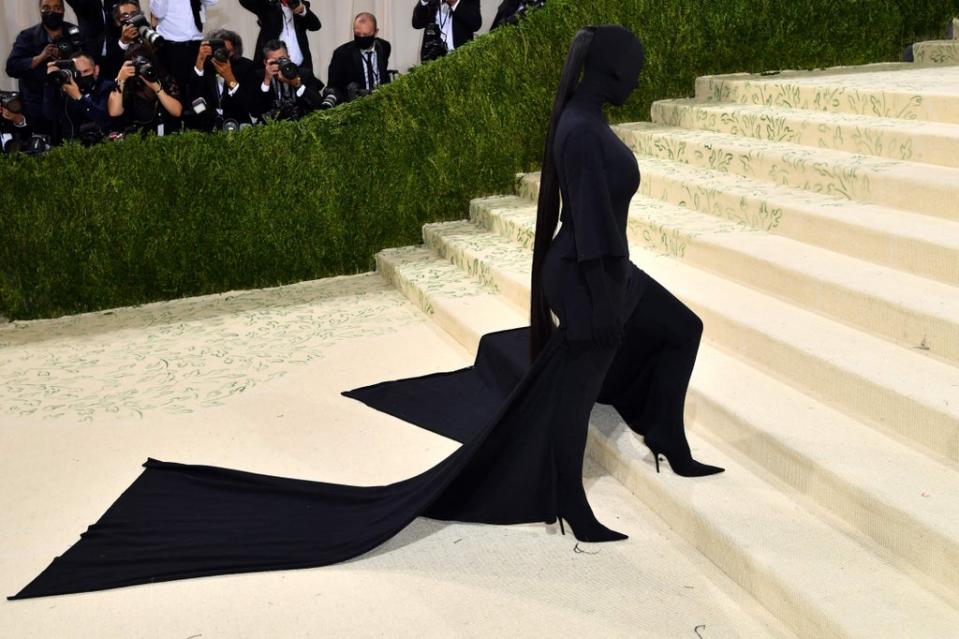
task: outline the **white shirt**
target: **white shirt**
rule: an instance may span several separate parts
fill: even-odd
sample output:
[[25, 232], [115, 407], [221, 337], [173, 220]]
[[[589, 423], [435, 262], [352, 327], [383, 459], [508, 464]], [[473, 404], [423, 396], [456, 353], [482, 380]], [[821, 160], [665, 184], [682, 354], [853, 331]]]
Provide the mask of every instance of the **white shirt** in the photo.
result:
[[[435, 17], [435, 21], [440, 27], [442, 39], [446, 42], [448, 48], [451, 52], [455, 47], [453, 40], [452, 12], [457, 8], [459, 1], [458, 0], [451, 6], [442, 0]], [[420, 0], [421, 6], [428, 6], [428, 1]]]
[[[189, 0], [150, 0], [150, 13], [158, 19], [157, 32], [166, 39], [172, 42], [184, 42], [203, 39], [203, 35], [196, 27], [194, 20], [191, 4]], [[215, 5], [220, 0], [200, 0], [200, 14], [201, 22], [206, 23], [206, 16], [205, 7]]]
[[[294, 23], [294, 15], [292, 11], [288, 6], [281, 4], [280, 7], [283, 13], [283, 27], [279, 39], [286, 43], [287, 47], [287, 51], [292, 62], [299, 66], [303, 64], [304, 57], [297, 38]], [[309, 9], [304, 5], [304, 11], [299, 17], [305, 17]]]

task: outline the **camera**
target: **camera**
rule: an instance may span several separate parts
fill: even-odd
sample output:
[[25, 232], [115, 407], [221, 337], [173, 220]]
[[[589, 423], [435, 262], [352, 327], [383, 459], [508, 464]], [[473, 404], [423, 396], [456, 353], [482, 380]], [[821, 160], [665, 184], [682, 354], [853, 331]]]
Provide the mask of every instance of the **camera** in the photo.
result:
[[101, 127], [96, 122], [88, 122], [81, 125], [79, 129], [79, 133], [78, 137], [81, 143], [85, 146], [91, 146], [99, 143], [105, 138], [105, 134]]
[[447, 55], [448, 51], [448, 47], [442, 36], [439, 25], [433, 21], [425, 26], [423, 44], [421, 50], [421, 62], [427, 62]]
[[224, 63], [230, 60], [230, 56], [229, 50], [226, 47], [225, 40], [221, 39], [214, 39], [208, 41], [212, 51], [212, 56], [217, 62]]
[[191, 105], [193, 114], [196, 115], [201, 115], [207, 111], [207, 103], [205, 99], [201, 97], [194, 100]]
[[275, 64], [279, 67], [279, 71], [285, 79], [292, 80], [299, 77], [299, 67], [287, 57], [280, 57], [272, 61], [271, 64]]
[[123, 24], [123, 26], [132, 26], [137, 29], [140, 39], [154, 48], [160, 47], [164, 42], [163, 37], [153, 29], [145, 16], [140, 12], [129, 17]]
[[147, 82], [157, 82], [159, 77], [159, 73], [155, 66], [144, 56], [134, 56], [132, 60], [136, 77], [142, 76]]
[[276, 107], [262, 116], [264, 121], [293, 120], [299, 119], [302, 115], [302, 112], [295, 100], [281, 100], [276, 103]]
[[330, 87], [326, 87], [321, 92], [321, 96], [322, 100], [318, 109], [325, 110], [333, 108], [339, 104], [341, 100], [340, 94], [334, 89]]
[[22, 113], [22, 102], [19, 92], [5, 91], [0, 90], [0, 106], [12, 113]]
[[360, 97], [363, 97], [371, 94], [371, 92], [356, 82], [352, 82], [347, 85], [347, 100], [352, 101]]
[[63, 36], [52, 43], [57, 47], [58, 53], [59, 59], [67, 59], [82, 51], [82, 39], [80, 31], [78, 27], [73, 26], [68, 28]]
[[58, 60], [53, 63], [57, 70], [49, 72], [46, 77], [48, 83], [57, 87], [61, 87], [74, 81], [80, 77], [74, 61], [72, 59], [68, 60]]

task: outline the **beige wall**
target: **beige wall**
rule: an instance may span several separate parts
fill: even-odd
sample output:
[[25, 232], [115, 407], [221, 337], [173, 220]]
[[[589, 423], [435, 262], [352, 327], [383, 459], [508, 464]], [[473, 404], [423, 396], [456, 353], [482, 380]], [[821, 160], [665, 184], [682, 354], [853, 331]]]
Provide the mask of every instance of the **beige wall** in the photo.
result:
[[[352, 38], [351, 20], [359, 11], [372, 11], [378, 18], [381, 37], [391, 42], [393, 46], [390, 67], [404, 72], [417, 62], [422, 32], [413, 30], [410, 23], [415, 0], [312, 0], [312, 9], [317, 12], [324, 27], [320, 31], [309, 35], [318, 76], [325, 82], [330, 57], [335, 47]], [[2, 0], [0, 31], [0, 50], [4, 64], [18, 32], [39, 22], [38, 2], [34, 0]], [[225, 27], [241, 33], [250, 58], [258, 30], [254, 16], [241, 7], [238, 0], [222, 0], [208, 11], [207, 28]], [[481, 0], [483, 11], [483, 33], [487, 32], [500, 0]], [[0, 89], [15, 89], [16, 82], [6, 76], [0, 67]], [[75, 22], [73, 12], [67, 8], [67, 21]], [[141, 0], [141, 4], [148, 5], [149, 0]]]

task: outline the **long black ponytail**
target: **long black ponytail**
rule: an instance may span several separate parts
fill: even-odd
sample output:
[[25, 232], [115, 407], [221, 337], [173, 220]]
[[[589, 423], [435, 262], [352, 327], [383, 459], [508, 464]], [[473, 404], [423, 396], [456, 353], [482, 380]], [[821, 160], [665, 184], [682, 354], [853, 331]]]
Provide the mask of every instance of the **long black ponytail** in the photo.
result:
[[546, 138], [540, 181], [531, 280], [530, 321], [530, 360], [534, 360], [544, 347], [555, 329], [541, 283], [542, 269], [546, 254], [551, 244], [559, 218], [560, 192], [556, 168], [553, 158], [553, 146], [556, 127], [567, 102], [571, 98], [595, 33], [595, 27], [587, 26], [577, 32], [571, 43], [555, 97]]

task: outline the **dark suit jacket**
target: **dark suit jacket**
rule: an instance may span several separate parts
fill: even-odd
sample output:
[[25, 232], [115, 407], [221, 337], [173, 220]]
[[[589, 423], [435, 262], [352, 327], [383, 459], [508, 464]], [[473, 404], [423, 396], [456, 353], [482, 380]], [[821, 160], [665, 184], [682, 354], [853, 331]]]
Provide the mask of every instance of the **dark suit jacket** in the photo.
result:
[[[257, 15], [260, 31], [258, 35], [253, 61], [257, 64], [261, 63], [263, 59], [262, 48], [266, 42], [279, 38], [283, 27], [283, 14], [280, 7], [272, 5], [266, 0], [240, 0], [240, 5]], [[304, 57], [303, 62], [301, 66], [313, 70], [313, 63], [307, 35], [307, 31], [317, 31], [321, 29], [321, 22], [316, 14], [310, 9], [304, 17], [293, 13], [294, 27], [298, 43]], [[309, 9], [311, 3], [305, 0], [303, 4]]]
[[[345, 98], [347, 91], [347, 86], [351, 83], [358, 83], [360, 87], [366, 87], [366, 65], [363, 59], [363, 54], [354, 40], [340, 46], [334, 51], [329, 68], [328, 79], [329, 86], [337, 90]], [[391, 51], [391, 43], [377, 37], [374, 42], [374, 49], [376, 53], [378, 69], [381, 83], [385, 84], [390, 82], [390, 78], [387, 72], [388, 62]]]
[[[482, 26], [482, 21], [480, 0], [460, 0], [456, 10], [452, 12], [452, 27], [454, 47], [458, 47], [473, 39], [474, 35]], [[413, 29], [423, 29], [430, 23], [435, 22], [436, 11], [440, 3], [433, 0], [426, 6], [421, 5], [420, 0], [416, 0], [412, 20]]]
[[[9, 77], [18, 79], [24, 114], [35, 131], [44, 132], [48, 129], [49, 124], [42, 115], [43, 89], [48, 68], [45, 63], [31, 69], [32, 58], [53, 41], [41, 23], [19, 32], [6, 63], [6, 72]], [[64, 21], [62, 29], [65, 35], [67, 29], [76, 25]]]
[[521, 0], [504, 0], [499, 6], [495, 17], [490, 29], [491, 31], [504, 24], [515, 14], [519, 7]]
[[204, 98], [208, 109], [202, 114], [187, 118], [187, 123], [190, 127], [205, 130], [212, 130], [216, 122], [218, 106], [223, 110], [222, 119], [234, 119], [241, 123], [251, 123], [250, 100], [254, 90], [259, 91], [259, 87], [262, 82], [262, 72], [257, 74], [258, 67], [249, 59], [242, 57], [232, 61], [234, 75], [240, 87], [232, 97], [226, 90], [221, 97], [217, 80], [217, 73], [211, 62], [207, 61], [202, 78], [195, 72], [195, 68], [191, 70], [184, 107], [188, 108], [195, 99]]
[[[262, 62], [258, 65], [254, 64], [254, 82], [248, 93], [251, 115], [255, 118], [259, 118], [264, 114], [270, 111], [275, 107], [277, 99], [276, 89], [282, 85], [278, 80], [273, 79], [273, 88], [266, 93], [261, 90], [264, 73], [257, 71], [263, 68]], [[301, 66], [300, 71], [301, 80], [306, 89], [303, 95], [296, 98], [296, 103], [304, 114], [311, 111], [318, 109], [322, 101], [321, 91], [324, 85], [312, 73], [310, 69]]]

